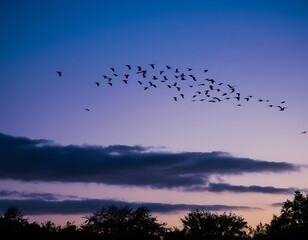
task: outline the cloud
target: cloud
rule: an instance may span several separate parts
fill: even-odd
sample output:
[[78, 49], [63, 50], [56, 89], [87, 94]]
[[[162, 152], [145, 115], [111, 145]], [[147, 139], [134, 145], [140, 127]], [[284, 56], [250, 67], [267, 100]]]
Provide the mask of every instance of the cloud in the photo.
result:
[[[152, 212], [159, 213], [169, 213], [183, 211], [190, 211], [198, 209], [200, 210], [215, 211], [247, 210], [261, 210], [260, 208], [256, 208], [244, 206], [220, 205], [217, 204], [213, 205], [181, 204], [161, 203], [154, 203], [148, 202], [144, 203], [140, 202], [128, 202], [111, 199], [77, 199], [77, 196], [73, 201], [72, 199], [58, 200], [53, 200], [55, 199], [68, 197], [57, 195], [50, 197], [54, 194], [46, 193], [28, 193], [28, 199], [0, 199], [0, 212], [4, 212], [8, 207], [16, 207], [21, 210], [23, 214], [30, 215], [59, 214], [86, 214], [93, 213], [99, 210], [103, 207], [107, 207], [112, 205], [121, 206], [128, 206], [134, 208], [141, 206], [149, 208]], [[5, 195], [8, 196], [23, 195], [26, 193], [14, 191], [6, 191]], [[48, 197], [44, 199], [47, 195]]]
[[277, 203], [272, 203], [271, 206], [273, 207], [277, 207], [281, 208], [284, 204], [284, 202], [275, 202]]
[[247, 186], [237, 185], [233, 185], [222, 183], [210, 183], [206, 189], [211, 192], [223, 192], [227, 191], [241, 193], [252, 192], [261, 193], [280, 194], [293, 194], [296, 189], [294, 188], [278, 188], [271, 186], [259, 186], [255, 185]]
[[38, 199], [46, 201], [51, 201], [67, 199], [76, 199], [79, 197], [71, 195], [66, 195], [50, 193], [30, 192], [8, 191], [10, 190], [0, 190], [0, 198], [19, 199]]
[[[152, 151], [150, 147], [136, 146], [116, 145], [104, 147], [84, 145], [80, 146], [72, 145], [65, 146], [57, 145], [47, 140], [42, 139], [38, 140], [34, 140], [22, 137], [16, 137], [3, 134], [0, 133], [0, 179], [10, 179], [26, 181], [43, 181], [101, 183], [113, 185], [146, 187], [157, 188], [180, 188], [188, 190], [201, 188], [207, 186], [210, 175], [221, 175], [251, 173], [275, 173], [293, 171], [297, 171], [299, 167], [290, 163], [284, 162], [272, 162], [247, 158], [236, 157], [224, 152], [185, 152], [175, 153], [163, 151]], [[262, 189], [255, 186], [248, 187], [238, 186], [233, 190], [238, 191], [252, 190], [261, 191]], [[218, 191], [219, 187], [227, 189], [228, 186], [218, 185], [208, 185], [210, 191]], [[268, 189], [269, 192], [275, 189]], [[262, 190], [266, 190], [266, 186]]]

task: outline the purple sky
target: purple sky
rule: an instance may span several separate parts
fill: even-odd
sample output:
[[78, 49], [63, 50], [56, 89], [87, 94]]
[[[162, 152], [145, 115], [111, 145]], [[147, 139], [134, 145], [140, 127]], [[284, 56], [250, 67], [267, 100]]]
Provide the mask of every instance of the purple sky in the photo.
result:
[[[273, 213], [278, 213], [277, 203], [285, 201], [297, 189], [307, 192], [308, 134], [300, 134], [308, 129], [308, 45], [308, 5], [306, 1], [276, 0], [229, 1], [225, 0], [211, 1], [6, 1], [0, 2], [0, 23], [2, 35], [0, 41], [0, 211], [13, 203], [34, 220], [51, 219], [61, 223], [64, 213], [76, 220], [101, 206], [112, 203], [136, 205], [142, 203], [152, 208], [155, 214], [172, 225], [178, 225], [181, 217], [190, 210], [202, 208], [214, 211], [232, 211], [242, 215], [253, 225], [261, 221], [268, 222]], [[199, 84], [211, 85], [205, 78], [215, 79], [214, 92], [218, 87], [223, 91], [214, 93], [223, 101], [214, 103], [208, 102], [214, 97], [196, 97], [194, 102], [192, 96], [202, 88]], [[170, 82], [163, 83], [151, 77], [158, 74], [162, 69]], [[174, 79], [176, 68], [187, 75], [187, 81]], [[185, 96], [183, 100], [174, 86], [170, 89], [165, 85], [177, 82]], [[148, 71], [146, 80], [137, 72], [137, 65]], [[157, 81], [157, 88], [143, 89], [149, 81]], [[113, 86], [109, 86], [103, 75], [113, 76]], [[187, 68], [191, 68], [197, 82], [190, 79]], [[125, 73], [130, 73], [128, 85], [122, 82]], [[65, 212], [67, 204], [72, 204], [72, 212]], [[228, 92], [229, 101], [222, 97], [221, 92]], [[119, 78], [112, 75], [111, 67], [115, 68]], [[236, 92], [240, 93], [241, 101], [235, 100]], [[232, 96], [228, 84], [236, 89]], [[278, 106], [286, 106], [286, 111], [280, 111]], [[248, 102], [243, 99], [249, 95], [253, 96]], [[57, 75], [57, 70], [62, 71], [62, 78]], [[130, 64], [133, 69], [129, 70], [125, 64]], [[51, 205], [55, 212], [47, 211]], [[143, 80], [142, 87], [136, 80]], [[172, 66], [171, 70], [166, 69], [166, 65]], [[100, 82], [99, 88], [94, 82]]]

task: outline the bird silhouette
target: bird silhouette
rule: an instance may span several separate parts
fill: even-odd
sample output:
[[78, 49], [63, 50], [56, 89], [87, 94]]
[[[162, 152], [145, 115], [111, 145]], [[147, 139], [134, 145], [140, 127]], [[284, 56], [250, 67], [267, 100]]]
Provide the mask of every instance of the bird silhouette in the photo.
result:
[[98, 87], [100, 84], [99, 82], [95, 82], [95, 83]]
[[168, 65], [166, 65], [167, 70], [168, 69], [170, 69], [172, 68]]
[[175, 101], [177, 101], [177, 97], [173, 97]]
[[156, 64], [150, 64], [150, 65], [152, 68], [153, 70], [155, 65]]
[[287, 107], [277, 106], [275, 106], [279, 108], [279, 111], [285, 111], [286, 108], [287, 110]]
[[129, 65], [125, 65], [127, 66], [129, 70], [131, 70], [131, 66]]
[[62, 76], [62, 72], [60, 71], [56, 71], [60, 78]]
[[300, 133], [302, 134], [306, 134], [308, 131], [307, 130], [302, 132]]
[[91, 111], [87, 108], [85, 108], [85, 111]]
[[111, 71], [115, 72], [115, 68], [112, 67], [111, 69], [110, 67]]
[[126, 85], [128, 82], [128, 80], [124, 79], [123, 81]]

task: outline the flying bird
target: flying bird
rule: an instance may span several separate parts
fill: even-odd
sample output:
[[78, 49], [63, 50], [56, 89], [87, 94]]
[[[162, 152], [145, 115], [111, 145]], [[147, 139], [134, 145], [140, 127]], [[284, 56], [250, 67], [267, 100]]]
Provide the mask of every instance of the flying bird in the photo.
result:
[[95, 83], [98, 87], [100, 84], [99, 82], [95, 82]]
[[302, 134], [306, 134], [308, 131], [307, 130], [302, 132], [300, 133]]
[[279, 111], [286, 111], [284, 110], [288, 107], [277, 106], [275, 106], [279, 108]]
[[60, 78], [62, 76], [62, 72], [60, 71], [56, 71]]
[[129, 70], [131, 70], [131, 66], [129, 65], [125, 65], [127, 66]]
[[167, 70], [168, 69], [170, 69], [172, 68], [168, 65], [166, 65]]
[[153, 70], [155, 65], [156, 64], [150, 64], [150, 65], [152, 68]]
[[91, 111], [87, 108], [85, 108], [85, 111]]

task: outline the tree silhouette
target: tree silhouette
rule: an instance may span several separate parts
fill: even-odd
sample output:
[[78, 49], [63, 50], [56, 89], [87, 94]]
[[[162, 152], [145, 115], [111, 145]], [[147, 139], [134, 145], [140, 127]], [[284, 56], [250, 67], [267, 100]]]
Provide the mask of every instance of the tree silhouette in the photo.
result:
[[213, 240], [222, 240], [226, 239], [230, 240], [235, 239], [244, 239], [248, 237], [246, 232], [248, 229], [247, 222], [243, 218], [232, 213], [228, 214], [224, 213], [220, 215], [206, 211], [195, 210], [187, 215], [181, 220], [183, 224], [183, 230], [185, 234], [185, 239], [192, 240], [210, 239]]
[[99, 236], [103, 237], [103, 239], [118, 239], [116, 240], [125, 239], [136, 239], [134, 240], [143, 239], [154, 240], [158, 239], [162, 236], [165, 231], [164, 224], [158, 223], [156, 218], [150, 215], [150, 210], [144, 207], [139, 207], [135, 210], [126, 206], [124, 207], [118, 207], [113, 205], [106, 208], [102, 208], [101, 211], [97, 212], [90, 216], [85, 217], [86, 219], [85, 223], [82, 226], [83, 231], [90, 232]]
[[293, 200], [288, 200], [284, 203], [279, 216], [274, 215], [269, 227], [269, 234], [271, 239], [308, 239], [308, 195], [304, 195], [300, 192], [296, 190]]

